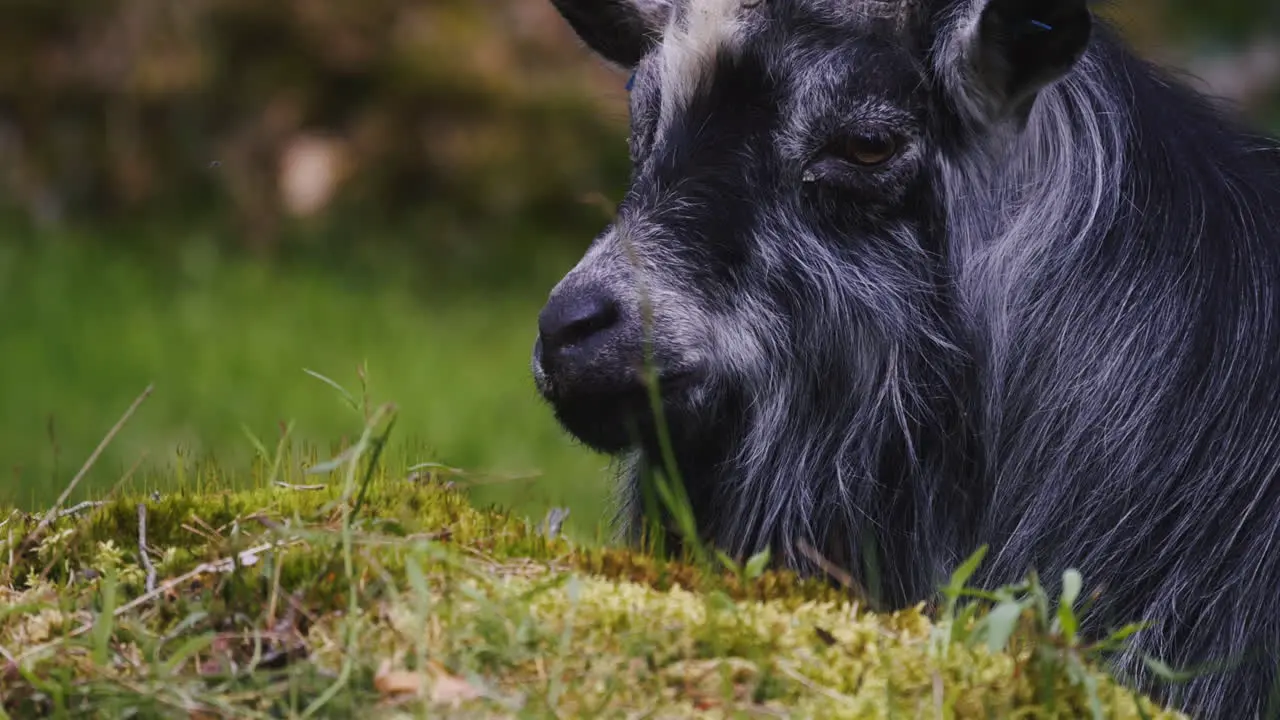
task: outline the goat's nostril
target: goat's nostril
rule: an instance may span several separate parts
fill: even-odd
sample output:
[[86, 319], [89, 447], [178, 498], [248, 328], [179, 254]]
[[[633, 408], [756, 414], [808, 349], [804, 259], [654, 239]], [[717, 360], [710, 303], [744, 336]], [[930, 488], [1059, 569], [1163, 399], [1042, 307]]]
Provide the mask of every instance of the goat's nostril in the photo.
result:
[[555, 298], [544, 308], [539, 317], [539, 329], [544, 353], [555, 353], [567, 347], [580, 343], [612, 327], [619, 320], [619, 308], [614, 298], [601, 294], [574, 293]]

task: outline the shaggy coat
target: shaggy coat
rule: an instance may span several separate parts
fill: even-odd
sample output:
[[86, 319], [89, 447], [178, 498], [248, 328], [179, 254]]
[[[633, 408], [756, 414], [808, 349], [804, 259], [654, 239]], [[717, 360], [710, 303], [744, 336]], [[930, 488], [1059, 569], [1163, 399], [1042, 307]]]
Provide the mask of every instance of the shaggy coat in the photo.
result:
[[[1077, 0], [552, 0], [589, 48], [635, 76], [631, 99], [633, 180], [614, 220], [555, 289], [541, 315], [532, 368], [539, 388], [566, 429], [589, 446], [622, 458], [623, 526], [635, 528], [649, 469], [673, 457], [703, 535], [739, 557], [770, 546], [779, 563], [815, 572], [806, 544], [846, 569], [892, 607], [930, 599], [954, 567], [983, 543], [991, 548], [977, 578], [985, 586], [1016, 581], [1033, 568], [1050, 584], [1073, 567], [1100, 593], [1085, 628], [1098, 633], [1140, 620], [1152, 623], [1115, 662], [1124, 677], [1202, 718], [1251, 718], [1267, 710], [1280, 648], [1280, 147], [1132, 53]], [[1174, 687], [1157, 687], [1142, 664], [1143, 653], [1180, 667], [1235, 663]], [[660, 415], [648, 412], [644, 367], [654, 367], [662, 395]]]

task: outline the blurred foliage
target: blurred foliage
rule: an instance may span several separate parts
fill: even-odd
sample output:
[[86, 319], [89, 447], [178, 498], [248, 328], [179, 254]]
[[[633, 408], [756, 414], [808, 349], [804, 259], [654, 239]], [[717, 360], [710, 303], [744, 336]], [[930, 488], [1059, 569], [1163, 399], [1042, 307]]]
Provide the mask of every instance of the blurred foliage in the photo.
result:
[[0, 30], [0, 164], [9, 170], [0, 180], [17, 206], [43, 221], [67, 217], [115, 218], [150, 211], [232, 210], [242, 238], [262, 250], [276, 240], [288, 210], [307, 215], [326, 197], [325, 174], [341, 185], [332, 206], [392, 218], [426, 205], [449, 208], [459, 216], [554, 217], [580, 207], [580, 197], [625, 173], [626, 151], [617, 122], [624, 117], [622, 80], [599, 63], [584, 62], [578, 45], [549, 3], [524, 0], [410, 2], [406, 0], [286, 0], [264, 3], [241, 0], [8, 0]]
[[[598, 210], [582, 199], [596, 192], [614, 196], [626, 177], [624, 78], [588, 56], [547, 0], [363, 0], [282, 0], [264, 3], [244, 0], [6, 0], [0, 31], [0, 187], [11, 209], [42, 222], [71, 218], [98, 221], [167, 213], [187, 223], [194, 213], [234, 219], [233, 234], [252, 249], [267, 253], [288, 233], [290, 215], [354, 214], [395, 223], [428, 207], [460, 221], [506, 219], [516, 222], [588, 223], [568, 235], [580, 237], [599, 223]], [[1236, 44], [1280, 26], [1280, 4], [1272, 0], [1129, 0], [1100, 5], [1147, 51], [1173, 41], [1189, 47], [1209, 38]]]
[[1168, 27], [1182, 37], [1208, 37], [1223, 41], [1245, 41], [1260, 32], [1280, 33], [1280, 4], [1270, 0], [1216, 0], [1212, 3], [1207, 3], [1202, 0], [1161, 0]]

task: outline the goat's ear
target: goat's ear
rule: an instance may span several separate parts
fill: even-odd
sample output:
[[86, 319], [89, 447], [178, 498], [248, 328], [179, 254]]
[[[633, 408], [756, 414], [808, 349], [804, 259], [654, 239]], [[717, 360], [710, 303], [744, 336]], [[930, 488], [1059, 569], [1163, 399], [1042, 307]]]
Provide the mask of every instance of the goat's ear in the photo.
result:
[[986, 120], [1025, 119], [1040, 91], [1069, 72], [1084, 53], [1093, 28], [1093, 19], [1085, 0], [986, 0], [975, 20], [960, 29], [960, 50], [961, 74], [967, 87], [955, 89], [968, 95], [970, 109], [984, 115]]
[[550, 0], [585, 44], [593, 51], [610, 62], [627, 69], [634, 68], [660, 36], [670, 11], [670, 0]]

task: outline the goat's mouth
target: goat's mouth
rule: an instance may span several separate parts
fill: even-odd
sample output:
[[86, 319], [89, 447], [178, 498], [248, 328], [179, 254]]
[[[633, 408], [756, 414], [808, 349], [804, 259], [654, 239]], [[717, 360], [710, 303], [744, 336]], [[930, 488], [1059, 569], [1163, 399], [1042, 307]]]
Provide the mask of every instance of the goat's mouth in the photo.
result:
[[638, 378], [612, 385], [595, 382], [585, 386], [557, 383], [555, 378], [541, 375], [538, 384], [540, 393], [551, 406], [558, 422], [571, 435], [590, 448], [606, 454], [619, 454], [634, 448], [657, 448], [662, 430], [674, 438], [682, 435], [692, 419], [693, 400], [701, 391], [702, 379], [700, 374], [690, 371], [663, 373], [657, 380], [656, 393], [651, 391], [649, 383]]

